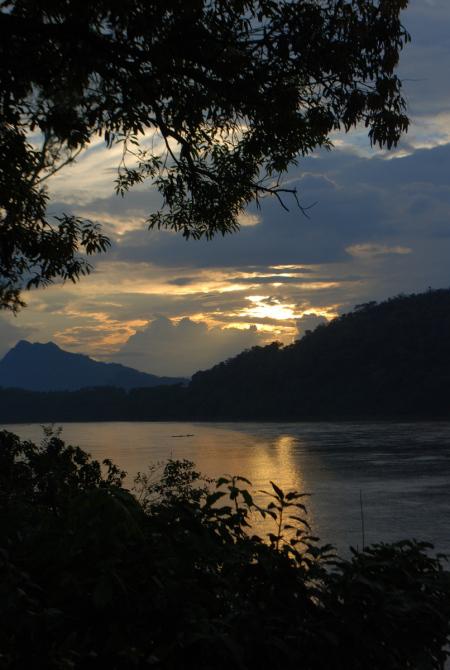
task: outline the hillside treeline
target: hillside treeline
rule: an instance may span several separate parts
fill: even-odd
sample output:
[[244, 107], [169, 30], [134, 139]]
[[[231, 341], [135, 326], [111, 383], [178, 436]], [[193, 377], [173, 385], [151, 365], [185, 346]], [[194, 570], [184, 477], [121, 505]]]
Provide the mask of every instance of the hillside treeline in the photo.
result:
[[0, 390], [0, 422], [35, 421], [150, 420], [283, 420], [422, 417], [446, 418], [450, 413], [450, 290], [431, 290], [423, 294], [395, 297], [379, 304], [373, 302], [357, 306], [353, 311], [317, 328], [288, 347], [273, 343], [264, 347], [255, 347], [208, 370], [196, 373], [187, 387], [183, 385], [126, 391], [112, 388], [84, 389], [78, 392], [38, 393], [16, 390]]
[[417, 295], [395, 297], [380, 304], [367, 303], [325, 325], [320, 326], [290, 346], [282, 347], [275, 343], [265, 347], [256, 347], [193, 377], [189, 390], [206, 416], [238, 418], [303, 418], [377, 416], [449, 416], [450, 408], [450, 290], [439, 290]]

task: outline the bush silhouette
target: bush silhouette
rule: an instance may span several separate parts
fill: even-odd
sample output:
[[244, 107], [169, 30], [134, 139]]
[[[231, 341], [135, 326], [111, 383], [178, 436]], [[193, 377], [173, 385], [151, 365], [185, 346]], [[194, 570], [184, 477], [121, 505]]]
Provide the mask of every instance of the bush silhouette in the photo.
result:
[[[412, 540], [371, 546], [344, 561], [335, 557], [331, 546], [323, 546], [311, 535], [305, 517], [304, 494], [283, 491], [272, 482], [265, 507], [255, 505], [249, 480], [228, 475], [215, 481], [202, 478], [189, 461], [169, 461], [157, 479], [154, 471], [137, 477], [134, 493], [123, 488], [124, 474], [109, 461], [98, 464], [79, 448], [68, 446], [56, 435], [48, 435], [39, 447], [4, 431], [0, 435], [0, 620], [0, 667], [7, 669], [27, 667], [76, 668], [118, 668], [205, 669], [286, 667], [354, 669], [443, 668], [450, 615], [450, 583], [441, 558], [429, 556], [430, 546]], [[251, 514], [264, 514], [273, 527], [265, 540], [252, 534]]]

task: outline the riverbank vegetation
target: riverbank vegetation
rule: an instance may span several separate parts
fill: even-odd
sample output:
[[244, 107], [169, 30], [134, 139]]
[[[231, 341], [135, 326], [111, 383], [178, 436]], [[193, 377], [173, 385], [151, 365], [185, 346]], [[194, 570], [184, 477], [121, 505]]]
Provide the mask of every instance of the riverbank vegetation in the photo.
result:
[[[350, 560], [337, 559], [331, 546], [323, 545], [308, 529], [304, 494], [282, 491], [275, 483], [269, 484], [265, 507], [255, 504], [250, 483], [243, 478], [228, 476], [213, 481], [202, 477], [189, 461], [169, 461], [157, 479], [144, 473], [136, 478], [134, 491], [124, 489], [124, 474], [108, 460], [99, 464], [77, 447], [67, 446], [56, 434], [48, 434], [40, 446], [24, 442], [11, 433], [0, 432], [0, 668], [7, 670], [30, 667], [87, 669], [91, 668], [220, 669], [288, 668], [354, 670], [443, 669], [450, 628], [450, 582], [443, 558], [430, 555], [431, 546], [412, 540], [391, 544], [377, 544], [353, 552]], [[262, 514], [272, 525], [267, 538], [254, 535], [250, 524], [252, 514]]]

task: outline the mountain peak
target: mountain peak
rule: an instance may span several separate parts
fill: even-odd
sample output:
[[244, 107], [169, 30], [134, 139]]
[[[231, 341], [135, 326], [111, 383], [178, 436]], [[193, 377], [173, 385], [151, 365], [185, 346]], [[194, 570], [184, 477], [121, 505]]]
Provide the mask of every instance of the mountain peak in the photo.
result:
[[26, 340], [22, 339], [23, 340], [19, 340], [16, 344], [10, 351], [14, 350], [18, 350], [25, 349], [29, 347], [33, 346], [32, 343]]
[[58, 345], [51, 341], [45, 343], [37, 342], [31, 342], [27, 340], [22, 339], [17, 342], [15, 346], [11, 349], [9, 353], [13, 351], [22, 351], [29, 350], [33, 348], [44, 348], [49, 349], [58, 350], [62, 351]]
[[56, 343], [50, 341], [45, 343], [35, 342], [31, 342], [27, 340], [21, 340], [5, 354], [4, 358], [0, 361], [0, 365], [6, 361], [17, 360], [28, 361], [33, 358], [40, 357], [54, 356], [56, 354], [65, 354], [68, 356], [78, 355], [63, 351]]
[[96, 361], [83, 354], [67, 352], [53, 342], [39, 343], [32, 343], [26, 340], [20, 340], [4, 357], [0, 362], [0, 387], [9, 388], [19, 388], [38, 391], [53, 391], [76, 390], [87, 387], [98, 387], [107, 386], [127, 389], [180, 383], [186, 380], [179, 378], [160, 377], [142, 372], [114, 363], [104, 363]]

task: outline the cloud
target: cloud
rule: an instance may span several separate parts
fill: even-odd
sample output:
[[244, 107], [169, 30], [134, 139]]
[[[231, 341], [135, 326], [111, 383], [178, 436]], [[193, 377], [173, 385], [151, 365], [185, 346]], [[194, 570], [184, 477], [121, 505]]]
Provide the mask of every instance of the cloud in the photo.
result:
[[346, 250], [351, 256], [366, 258], [370, 258], [391, 255], [403, 255], [412, 253], [412, 249], [407, 247], [395, 246], [390, 247], [385, 245], [372, 243], [365, 244], [357, 244], [347, 247]]
[[[448, 92], [438, 77], [445, 65], [445, 56], [449, 54], [448, 31], [448, 23], [450, 19], [450, 6], [447, 0], [437, 0], [432, 3], [421, 0], [410, 0], [409, 9], [402, 14], [403, 21], [412, 38], [411, 43], [406, 47], [401, 55], [399, 73], [401, 77], [406, 78], [405, 87], [409, 99], [413, 98], [413, 103], [428, 105], [432, 103], [436, 104], [442, 101], [442, 96], [448, 96]], [[422, 85], [427, 86], [428, 97], [420, 101], [420, 95], [423, 91]], [[433, 60], [438, 50], [442, 54], [444, 62]]]
[[133, 335], [112, 359], [118, 362], [152, 374], [178, 376], [190, 376], [197, 370], [207, 368], [238, 353], [243, 350], [266, 341], [264, 336], [254, 326], [245, 329], [231, 328], [209, 328], [203, 323], [197, 323], [188, 318], [181, 319], [177, 324], [165, 317], [159, 317], [153, 321], [144, 329]]
[[[327, 317], [373, 299], [380, 300], [399, 293], [449, 285], [448, 258], [450, 250], [450, 144], [430, 149], [417, 150], [407, 157], [387, 160], [381, 156], [369, 158], [344, 151], [320, 152], [286, 176], [290, 184], [297, 185], [304, 203], [318, 201], [306, 219], [294, 205], [288, 213], [271, 200], [264, 201], [258, 225], [245, 227], [237, 234], [210, 242], [186, 241], [169, 232], [140, 229], [126, 223], [138, 211], [147, 212], [148, 194], [136, 193], [128, 200], [98, 199], [85, 206], [90, 214], [110, 212], [109, 227], [121, 229], [111, 253], [96, 260], [96, 271], [75, 286], [68, 284], [30, 293], [25, 317], [34, 324], [41, 340], [56, 339], [61, 345], [105, 359], [113, 356], [137, 329], [161, 315], [175, 321], [187, 317], [210, 328], [258, 326], [261, 336], [288, 341], [297, 335], [296, 320], [308, 310]], [[249, 298], [266, 295], [277, 301], [276, 306], [252, 303]]]
[[[118, 174], [118, 168], [124, 157], [123, 150], [125, 145], [120, 141], [113, 143], [112, 147], [107, 148], [103, 138], [95, 138], [74, 162], [57, 172], [50, 182], [52, 199], [59, 200], [76, 205], [84, 205], [92, 200], [92, 194], [103, 197], [108, 196], [115, 191], [115, 180]], [[140, 143], [142, 147], [151, 148], [157, 155], [163, 147], [163, 141], [154, 130], [147, 130], [144, 135], [140, 135]], [[126, 158], [127, 167], [132, 168], [139, 160], [128, 154]], [[133, 192], [140, 192], [138, 188]]]
[[[290, 211], [286, 212], [273, 200], [265, 200], [259, 213], [261, 220], [258, 225], [243, 227], [239, 233], [209, 241], [185, 240], [169, 231], [148, 231], [144, 228], [125, 230], [112, 251], [106, 258], [107, 262], [142, 263], [155, 265], [162, 269], [191, 268], [187, 275], [196, 277], [199, 270], [209, 271], [219, 268], [235, 268], [243, 271], [255, 266], [261, 267], [261, 283], [271, 283], [271, 277], [262, 277], [270, 266], [293, 265], [327, 265], [349, 262], [348, 249], [358, 249], [358, 245], [378, 245], [380, 254], [383, 249], [412, 249], [425, 238], [443, 235], [448, 228], [448, 215], [450, 204], [450, 184], [447, 177], [450, 171], [450, 144], [432, 149], [418, 150], [406, 157], [390, 160], [377, 156], [370, 159], [339, 150], [302, 161], [306, 176], [298, 169], [287, 175], [288, 185], [297, 186], [303, 204], [317, 203], [309, 212], [309, 218], [305, 217], [293, 203], [289, 203]], [[258, 281], [248, 276], [240, 284], [252, 284]], [[181, 277], [181, 282], [187, 287], [187, 281]], [[317, 172], [312, 179], [312, 167]], [[295, 279], [285, 281], [295, 284]]]
[[169, 279], [168, 282], [170, 285], [182, 287], [187, 286], [189, 286], [196, 283], [197, 282], [201, 281], [201, 278], [197, 276], [191, 277], [192, 276], [189, 276], [185, 277], [177, 277], [173, 279]]
[[246, 212], [242, 212], [238, 217], [238, 221], [241, 227], [245, 227], [258, 225], [261, 221], [261, 217], [254, 213]]

